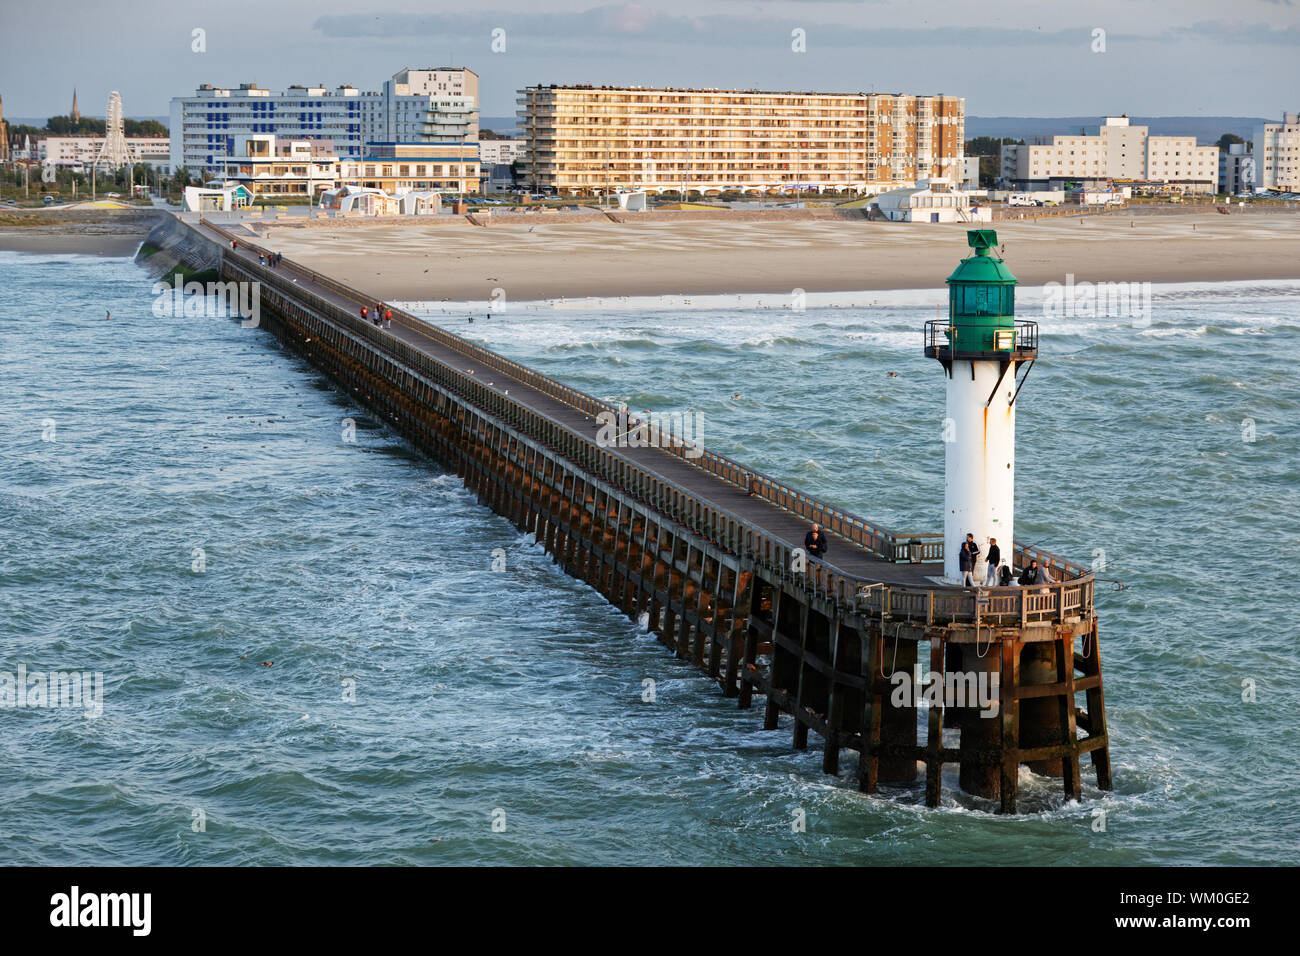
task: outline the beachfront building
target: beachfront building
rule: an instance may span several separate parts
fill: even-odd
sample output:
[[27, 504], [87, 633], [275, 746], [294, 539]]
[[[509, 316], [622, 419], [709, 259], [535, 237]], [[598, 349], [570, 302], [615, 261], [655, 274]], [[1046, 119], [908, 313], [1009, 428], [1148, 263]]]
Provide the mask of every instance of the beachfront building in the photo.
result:
[[795, 191], [881, 191], [934, 177], [961, 178], [964, 143], [964, 99], [939, 96], [540, 85], [519, 91], [518, 114], [522, 131], [521, 181], [535, 190], [567, 194], [611, 192], [619, 188], [708, 193]]
[[199, 186], [186, 186], [183, 192], [183, 208], [187, 211], [228, 211], [244, 208], [252, 204], [252, 194], [245, 186], [231, 182]]
[[335, 88], [292, 86], [278, 93], [248, 82], [236, 88], [220, 88], [204, 83], [193, 95], [171, 99], [170, 152], [173, 168], [185, 167], [192, 172], [219, 172], [235, 153], [236, 143], [250, 135], [271, 134], [283, 139], [330, 139], [340, 159], [361, 159], [371, 143], [411, 142], [433, 144], [448, 142], [475, 144], [478, 136], [478, 75], [466, 68], [404, 69], [385, 82], [381, 92], [364, 92], [348, 84]]
[[1221, 151], [1219, 158], [1219, 192], [1229, 196], [1254, 192], [1256, 185], [1255, 157], [1248, 144], [1236, 143], [1229, 145], [1228, 152]]
[[[87, 169], [96, 162], [105, 143], [105, 136], [46, 136], [40, 143], [40, 159], [44, 165], [58, 168]], [[129, 161], [135, 164], [146, 163], [165, 172], [170, 172], [170, 140], [166, 137], [126, 137], [124, 140]], [[99, 162], [101, 168], [107, 164]]]
[[339, 182], [345, 184], [353, 184], [399, 195], [411, 190], [437, 190], [446, 193], [477, 193], [480, 185], [479, 143], [374, 143], [364, 158], [340, 160]]
[[895, 222], [951, 223], [956, 222], [986, 222], [991, 220], [991, 209], [986, 203], [982, 204], [977, 200], [985, 194], [976, 197], [968, 192], [955, 188], [951, 180], [935, 179], [910, 187], [885, 192], [871, 202], [872, 209], [882, 218]]
[[1000, 164], [1001, 180], [1018, 189], [1028, 190], [1060, 188], [1065, 182], [1098, 184], [1108, 181], [1160, 183], [1188, 193], [1214, 193], [1218, 182], [1218, 146], [1197, 146], [1194, 137], [1170, 136], [1150, 136], [1148, 127], [1131, 124], [1127, 116], [1107, 117], [1096, 135], [1055, 136], [1051, 145], [1008, 145], [1001, 148]]
[[285, 139], [325, 138], [331, 140], [339, 157], [359, 156], [363, 153], [361, 93], [354, 87], [344, 85], [330, 91], [322, 87], [293, 86], [282, 92], [273, 92], [247, 82], [236, 88], [219, 88], [205, 83], [191, 96], [172, 98], [170, 106], [170, 154], [173, 168], [185, 167], [192, 173], [223, 173], [227, 162], [237, 154], [237, 143], [250, 136], [270, 134]]
[[1264, 189], [1295, 193], [1300, 191], [1300, 113], [1285, 113], [1281, 123], [1268, 123], [1256, 128], [1253, 141], [1258, 185]]
[[365, 216], [396, 215], [400, 213], [400, 203], [398, 197], [392, 196], [380, 189], [349, 184], [336, 187], [322, 193], [319, 204], [321, 209], [341, 214], [353, 213]]
[[332, 141], [325, 139], [281, 139], [271, 134], [255, 134], [240, 137], [235, 145], [235, 153], [226, 159], [224, 174], [229, 181], [245, 186], [254, 199], [272, 200], [285, 199], [305, 199], [312, 202], [324, 191], [333, 187], [338, 183], [339, 163]]

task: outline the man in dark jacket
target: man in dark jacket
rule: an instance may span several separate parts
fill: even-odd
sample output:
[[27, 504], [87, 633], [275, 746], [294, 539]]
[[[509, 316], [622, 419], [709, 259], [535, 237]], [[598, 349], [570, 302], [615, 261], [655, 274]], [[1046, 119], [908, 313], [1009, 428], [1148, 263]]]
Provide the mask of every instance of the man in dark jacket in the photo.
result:
[[826, 554], [827, 550], [827, 541], [826, 537], [820, 530], [818, 524], [814, 523], [811, 531], [806, 534], [804, 544], [805, 551], [809, 554], [820, 558]]
[[1029, 586], [1039, 583], [1039, 569], [1037, 560], [1031, 560], [1030, 564], [1023, 570], [1017, 582], [1023, 586]]
[[998, 581], [998, 570], [1001, 559], [1000, 550], [996, 538], [991, 537], [989, 540], [990, 545], [987, 557], [987, 569], [985, 586], [989, 587], [996, 586]]
[[965, 540], [961, 546], [959, 557], [959, 568], [962, 573], [964, 587], [971, 587], [976, 586], [974, 575], [975, 565], [980, 553], [977, 545], [974, 540], [973, 533], [968, 533]]

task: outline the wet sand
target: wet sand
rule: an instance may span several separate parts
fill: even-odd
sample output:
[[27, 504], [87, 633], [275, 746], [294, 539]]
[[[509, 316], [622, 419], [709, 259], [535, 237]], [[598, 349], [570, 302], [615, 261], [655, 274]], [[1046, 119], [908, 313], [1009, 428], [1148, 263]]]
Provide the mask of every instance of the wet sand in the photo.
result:
[[0, 250], [50, 254], [72, 253], [116, 257], [131, 257], [163, 213], [157, 210], [137, 209], [119, 211], [95, 209], [79, 210], [0, 211]]

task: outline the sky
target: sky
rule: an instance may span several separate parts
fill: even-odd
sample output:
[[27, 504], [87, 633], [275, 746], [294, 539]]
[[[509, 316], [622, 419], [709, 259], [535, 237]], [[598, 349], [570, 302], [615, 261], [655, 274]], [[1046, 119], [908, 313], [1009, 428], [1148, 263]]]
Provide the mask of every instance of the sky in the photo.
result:
[[103, 116], [109, 90], [120, 90], [127, 117], [166, 115], [170, 97], [192, 92], [201, 82], [230, 87], [246, 81], [277, 90], [294, 83], [376, 89], [402, 67], [468, 66], [480, 75], [480, 114], [512, 117], [518, 88], [541, 83], [709, 87], [746, 89], [940, 93], [965, 97], [968, 116], [1207, 115], [1275, 116], [1300, 109], [1300, 8], [1294, 0], [986, 0], [771, 0], [672, 0], [601, 3], [583, 0], [370, 0], [366, 4], [299, 0], [133, 0], [108, 8], [99, 0], [0, 0], [0, 91], [6, 117], [44, 117], [68, 113], [75, 85], [82, 115]]

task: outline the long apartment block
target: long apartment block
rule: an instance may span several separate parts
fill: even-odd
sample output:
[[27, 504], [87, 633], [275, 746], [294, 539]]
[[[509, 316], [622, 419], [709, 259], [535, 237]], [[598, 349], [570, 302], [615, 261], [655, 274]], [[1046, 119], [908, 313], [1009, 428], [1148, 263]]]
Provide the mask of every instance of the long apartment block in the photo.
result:
[[622, 188], [654, 191], [751, 192], [806, 190], [817, 192], [843, 190], [876, 192], [939, 177], [960, 182], [964, 144], [964, 98], [938, 95], [739, 91], [733, 90], [538, 85], [518, 91], [518, 119], [525, 151], [520, 164], [524, 183], [570, 195]]

